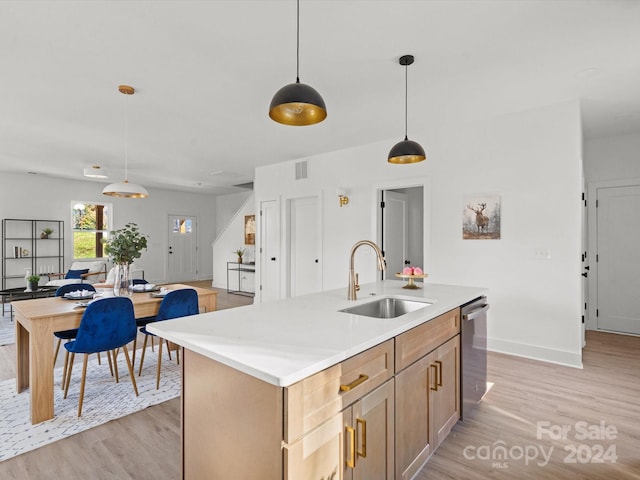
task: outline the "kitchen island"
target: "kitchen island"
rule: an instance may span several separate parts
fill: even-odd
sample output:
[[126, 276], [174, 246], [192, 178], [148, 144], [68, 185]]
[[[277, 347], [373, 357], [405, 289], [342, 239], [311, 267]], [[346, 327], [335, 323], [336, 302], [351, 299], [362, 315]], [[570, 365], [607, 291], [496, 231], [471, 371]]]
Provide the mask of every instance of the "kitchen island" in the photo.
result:
[[[459, 417], [459, 306], [486, 293], [482, 288], [426, 284], [421, 289], [406, 290], [402, 281], [380, 281], [362, 286], [356, 301], [346, 300], [346, 288], [269, 303], [248, 306], [155, 323], [147, 327], [150, 331], [183, 347], [182, 427], [183, 431], [183, 478], [262, 478], [267, 479], [350, 478], [369, 468], [371, 472], [362, 478], [409, 478], [434, 450], [434, 437], [445, 435]], [[424, 308], [393, 318], [374, 318], [339, 311], [386, 297], [426, 302]], [[399, 427], [403, 437], [420, 437], [420, 432], [405, 432], [403, 425], [419, 423], [421, 417], [429, 436], [419, 447], [412, 441], [405, 456], [411, 460], [395, 460], [394, 440]], [[433, 423], [439, 408], [426, 408], [419, 418], [404, 419], [415, 409], [416, 402], [436, 402], [438, 389], [449, 392], [442, 396], [451, 406], [439, 434]], [[423, 394], [399, 389], [418, 367], [425, 369]], [[449, 390], [440, 385], [449, 375], [453, 380]], [[367, 434], [367, 411], [371, 417]], [[443, 361], [447, 354], [452, 361]]]

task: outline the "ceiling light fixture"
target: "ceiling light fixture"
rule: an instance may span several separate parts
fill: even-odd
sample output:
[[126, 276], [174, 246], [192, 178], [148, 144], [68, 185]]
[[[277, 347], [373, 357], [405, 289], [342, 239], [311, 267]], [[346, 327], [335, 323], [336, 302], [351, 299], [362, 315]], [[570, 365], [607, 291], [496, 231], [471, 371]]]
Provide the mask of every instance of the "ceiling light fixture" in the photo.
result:
[[107, 172], [98, 165], [91, 165], [93, 166], [84, 168], [83, 172], [85, 177], [103, 179], [108, 178]]
[[[102, 192], [104, 195], [129, 198], [144, 198], [148, 197], [148, 191], [143, 187], [133, 183], [129, 183], [128, 178], [128, 140], [127, 136], [128, 126], [128, 112], [127, 108], [128, 104], [128, 98], [125, 102], [125, 178], [122, 182], [110, 184], [104, 188]], [[125, 85], [119, 85], [118, 90], [127, 97], [134, 94], [135, 91], [133, 87]]]
[[407, 133], [407, 108], [408, 75], [407, 71], [409, 65], [413, 64], [415, 58], [411, 55], [405, 55], [399, 58], [399, 65], [405, 66], [405, 139], [393, 146], [388, 155], [388, 162], [395, 164], [407, 164], [420, 162], [426, 159], [426, 155], [424, 150], [421, 145], [414, 141], [408, 140]]
[[299, 9], [299, 0], [297, 0], [297, 35], [296, 82], [285, 86], [276, 92], [271, 102], [269, 112], [270, 118], [279, 123], [287, 125], [298, 126], [304, 126], [316, 124], [324, 120], [327, 115], [326, 107], [324, 101], [319, 93], [315, 89], [308, 85], [300, 83], [299, 74], [299, 29], [300, 20]]

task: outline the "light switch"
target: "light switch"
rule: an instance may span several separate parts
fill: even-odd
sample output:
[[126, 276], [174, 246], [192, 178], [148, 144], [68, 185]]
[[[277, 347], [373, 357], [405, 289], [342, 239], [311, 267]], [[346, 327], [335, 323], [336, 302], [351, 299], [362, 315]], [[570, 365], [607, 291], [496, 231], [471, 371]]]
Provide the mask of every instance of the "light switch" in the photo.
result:
[[539, 259], [546, 260], [550, 260], [551, 256], [550, 249], [545, 247], [536, 247], [538, 248], [534, 248], [534, 258]]

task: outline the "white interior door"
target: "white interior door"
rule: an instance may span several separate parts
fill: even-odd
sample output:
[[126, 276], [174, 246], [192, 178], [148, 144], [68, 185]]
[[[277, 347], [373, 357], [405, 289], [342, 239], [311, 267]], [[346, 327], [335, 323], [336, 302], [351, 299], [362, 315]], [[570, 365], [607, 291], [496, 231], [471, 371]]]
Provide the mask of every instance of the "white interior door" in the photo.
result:
[[317, 292], [321, 290], [319, 235], [320, 228], [319, 224], [318, 203], [317, 197], [306, 197], [289, 200], [289, 276], [288, 289], [289, 296], [293, 297]]
[[169, 229], [168, 252], [168, 265], [167, 280], [170, 282], [178, 282], [198, 280], [197, 259], [197, 224], [196, 217], [187, 216], [169, 215], [168, 220]]
[[397, 279], [394, 274], [401, 272], [407, 262], [411, 263], [411, 259], [407, 258], [408, 250], [408, 194], [385, 190], [383, 193], [384, 208], [382, 209], [383, 235], [382, 248], [384, 252], [387, 265], [384, 274], [384, 279]]
[[260, 278], [259, 297], [261, 302], [276, 300], [280, 299], [280, 249], [279, 220], [278, 203], [274, 200], [261, 202], [260, 207]]
[[640, 304], [637, 299], [640, 295], [640, 277], [637, 272], [640, 265], [640, 229], [637, 224], [637, 216], [640, 209], [640, 185], [602, 188], [597, 188], [597, 254], [596, 258], [597, 290], [597, 329], [613, 331], [624, 333], [640, 334]]

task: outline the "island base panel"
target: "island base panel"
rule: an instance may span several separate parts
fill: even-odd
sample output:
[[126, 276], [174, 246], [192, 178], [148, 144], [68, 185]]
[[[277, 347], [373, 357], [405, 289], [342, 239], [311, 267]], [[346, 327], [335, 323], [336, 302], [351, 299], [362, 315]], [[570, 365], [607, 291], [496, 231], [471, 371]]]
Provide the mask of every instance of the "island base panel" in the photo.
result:
[[183, 421], [183, 479], [188, 480], [214, 479], [241, 480], [252, 478], [282, 480], [282, 438], [283, 412], [282, 389], [184, 348], [183, 369], [182, 415]]

